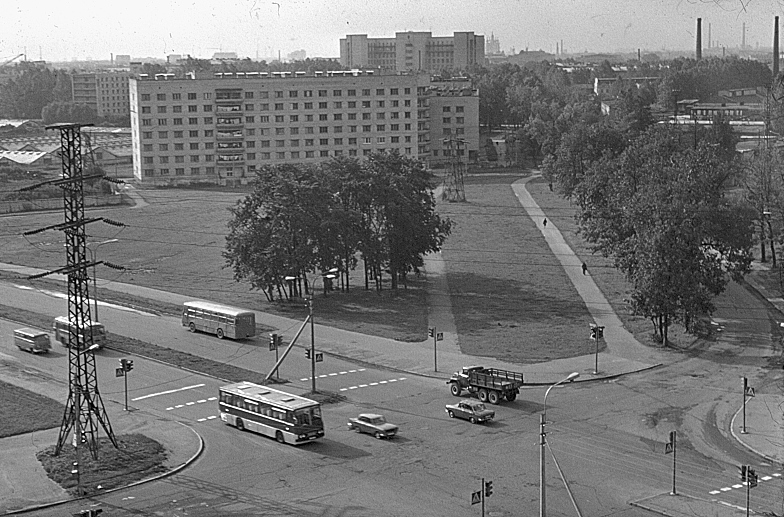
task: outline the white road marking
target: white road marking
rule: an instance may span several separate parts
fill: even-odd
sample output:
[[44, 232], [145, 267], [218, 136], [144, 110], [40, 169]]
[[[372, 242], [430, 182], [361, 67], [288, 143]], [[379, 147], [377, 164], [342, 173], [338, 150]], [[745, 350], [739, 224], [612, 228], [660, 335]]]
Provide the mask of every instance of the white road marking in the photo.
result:
[[151, 394], [131, 399], [132, 401], [136, 401], [145, 399], [161, 395], [169, 394], [187, 390], [205, 386], [205, 384], [199, 384], [172, 390], [165, 391]]
[[737, 489], [741, 488], [745, 485], [741, 484], [735, 484], [737, 485], [732, 485], [732, 488]]
[[730, 487], [725, 487], [720, 489], [721, 492], [726, 492], [732, 490], [732, 488]]
[[771, 476], [765, 476], [759, 479], [762, 479], [760, 480], [767, 481], [773, 479]]
[[363, 384], [356, 386], [352, 386], [344, 388], [340, 388], [339, 391], [344, 391], [373, 386], [377, 386], [382, 384], [400, 381], [407, 379], [401, 377], [401, 378], [375, 382], [367, 384]]
[[722, 493], [718, 490], [712, 490], [714, 491], [710, 491], [709, 494], [714, 495]]
[[[328, 374], [320, 375], [316, 378], [324, 378], [330, 376], [345, 375], [351, 373], [355, 373], [365, 371], [367, 370], [363, 368], [364, 369], [358, 369], [338, 372], [336, 373], [330, 373]], [[308, 381], [312, 379], [312, 377], [306, 377], [304, 378], [300, 378], [299, 380], [303, 382]]]
[[209, 416], [209, 417], [197, 419], [198, 422], [202, 422], [210, 420], [215, 419], [218, 417], [216, 416]]

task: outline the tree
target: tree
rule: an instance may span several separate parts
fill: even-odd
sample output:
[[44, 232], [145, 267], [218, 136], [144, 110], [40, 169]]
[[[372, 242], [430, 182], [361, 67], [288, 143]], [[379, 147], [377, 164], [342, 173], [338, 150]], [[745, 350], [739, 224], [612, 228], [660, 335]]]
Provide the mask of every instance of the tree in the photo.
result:
[[0, 116], [11, 118], [36, 119], [40, 118], [42, 110], [45, 106], [54, 100], [54, 92], [57, 85], [57, 73], [43, 66], [25, 62], [16, 66], [23, 71], [17, 76], [11, 79], [5, 84], [0, 85]]
[[85, 104], [81, 104], [70, 102], [53, 102], [46, 105], [42, 110], [41, 114], [44, 124], [51, 124], [61, 122], [66, 122], [80, 124], [94, 124], [97, 119], [97, 114], [93, 108]]

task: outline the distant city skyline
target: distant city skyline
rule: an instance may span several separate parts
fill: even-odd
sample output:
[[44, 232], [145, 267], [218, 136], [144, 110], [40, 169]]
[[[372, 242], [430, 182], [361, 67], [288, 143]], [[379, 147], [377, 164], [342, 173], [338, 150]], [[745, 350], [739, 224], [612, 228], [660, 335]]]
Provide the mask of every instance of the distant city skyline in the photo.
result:
[[779, 15], [784, 22], [784, 0], [464, 0], [458, 4], [451, 0], [330, 0], [279, 0], [275, 2], [260, 0], [174, 0], [164, 1], [139, 0], [127, 3], [84, 1], [63, 2], [6, 0], [3, 4], [4, 29], [0, 35], [0, 63], [22, 52], [31, 60], [43, 59], [51, 62], [77, 60], [109, 60], [112, 54], [129, 54], [134, 58], [164, 58], [171, 53], [209, 59], [215, 52], [236, 52], [240, 57], [267, 58], [304, 50], [308, 57], [339, 58], [339, 39], [349, 34], [367, 34], [372, 37], [393, 37], [397, 31], [431, 32], [435, 36], [449, 36], [456, 31], [471, 31], [489, 38], [493, 33], [504, 52], [539, 49], [553, 54], [562, 43], [566, 53], [675, 50], [694, 50], [697, 17], [703, 18], [703, 47], [708, 47], [709, 26], [711, 46], [740, 47], [745, 22], [747, 47], [771, 48], [774, 16]]

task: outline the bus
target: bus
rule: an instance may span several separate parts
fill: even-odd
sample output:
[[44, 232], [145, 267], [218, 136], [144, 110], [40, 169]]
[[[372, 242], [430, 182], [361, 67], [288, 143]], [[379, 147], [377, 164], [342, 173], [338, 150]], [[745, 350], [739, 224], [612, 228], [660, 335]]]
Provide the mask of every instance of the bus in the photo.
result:
[[219, 388], [219, 408], [222, 421], [239, 429], [253, 431], [275, 439], [280, 443], [299, 445], [324, 437], [324, 427], [321, 412], [321, 406], [319, 402], [264, 386], [248, 382], [239, 382]]
[[[65, 316], [60, 316], [55, 318], [53, 325], [53, 331], [55, 340], [59, 342], [65, 347], [70, 348], [72, 340], [72, 331], [73, 323]], [[91, 326], [85, 333], [79, 332], [83, 338], [82, 340], [86, 345], [91, 333], [92, 335], [92, 343], [100, 348], [104, 348], [107, 337], [105, 327], [102, 323], [96, 322], [91, 322]]]
[[190, 332], [202, 331], [214, 334], [220, 339], [227, 337], [234, 339], [241, 339], [254, 337], [256, 332], [255, 317], [254, 312], [208, 302], [196, 301], [184, 302], [182, 317], [182, 325], [188, 328]]

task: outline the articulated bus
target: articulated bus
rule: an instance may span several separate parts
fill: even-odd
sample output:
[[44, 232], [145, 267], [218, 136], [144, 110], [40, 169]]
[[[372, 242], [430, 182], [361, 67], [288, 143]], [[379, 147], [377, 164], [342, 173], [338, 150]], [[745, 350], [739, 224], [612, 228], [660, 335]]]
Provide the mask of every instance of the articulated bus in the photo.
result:
[[256, 334], [255, 317], [254, 312], [227, 306], [201, 301], [184, 302], [182, 317], [182, 325], [186, 327], [192, 332], [201, 331], [214, 334], [220, 339], [227, 337], [234, 339], [252, 338]]
[[249, 382], [241, 382], [219, 387], [219, 408], [222, 421], [241, 430], [249, 430], [274, 438], [280, 443], [298, 445], [324, 437], [324, 429], [320, 403], [306, 398]]

